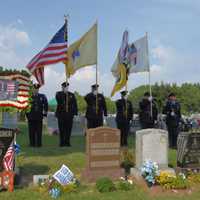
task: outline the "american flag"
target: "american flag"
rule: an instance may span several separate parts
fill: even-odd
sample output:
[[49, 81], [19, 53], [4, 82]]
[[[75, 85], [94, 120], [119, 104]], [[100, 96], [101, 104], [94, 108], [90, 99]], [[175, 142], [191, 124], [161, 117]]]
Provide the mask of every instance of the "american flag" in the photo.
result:
[[8, 149], [7, 150], [7, 151], [3, 159], [3, 166], [6, 171], [8, 171], [13, 170], [14, 166], [14, 163], [15, 151], [13, 142], [12, 141]]
[[10, 93], [14, 93], [16, 88], [16, 85], [14, 81], [8, 81], [7, 86], [7, 92]]
[[44, 83], [44, 66], [47, 65], [55, 64], [59, 62], [66, 61], [67, 57], [67, 46], [68, 48], [67, 41], [67, 19], [65, 23], [62, 27], [54, 36], [46, 47], [41, 51], [30, 61], [26, 67], [27, 67], [29, 71], [33, 74], [40, 85], [43, 85]]

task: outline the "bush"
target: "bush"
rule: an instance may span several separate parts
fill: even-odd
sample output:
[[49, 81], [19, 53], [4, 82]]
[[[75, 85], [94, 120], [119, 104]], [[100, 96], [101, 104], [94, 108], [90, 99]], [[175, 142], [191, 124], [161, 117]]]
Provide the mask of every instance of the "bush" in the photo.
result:
[[117, 188], [118, 189], [123, 191], [127, 191], [132, 189], [133, 187], [129, 182], [125, 181], [120, 181], [119, 183], [118, 181]]
[[187, 179], [188, 177], [188, 180], [191, 185], [200, 184], [200, 174], [196, 173], [189, 173]]
[[98, 191], [102, 193], [105, 192], [110, 192], [115, 190], [116, 189], [114, 183], [110, 179], [106, 177], [101, 177], [103, 178], [99, 178], [96, 182], [96, 187]]
[[167, 189], [185, 189], [189, 187], [189, 183], [188, 181], [183, 174], [180, 174], [176, 176], [170, 173], [166, 172], [161, 172], [159, 176], [156, 177], [156, 182], [164, 188]]
[[125, 149], [125, 151], [124, 149], [121, 153], [121, 159], [120, 157], [121, 161], [121, 167], [125, 169], [126, 174], [129, 174], [130, 172], [130, 168], [134, 166], [135, 164], [135, 160], [132, 152], [129, 152], [129, 151]]

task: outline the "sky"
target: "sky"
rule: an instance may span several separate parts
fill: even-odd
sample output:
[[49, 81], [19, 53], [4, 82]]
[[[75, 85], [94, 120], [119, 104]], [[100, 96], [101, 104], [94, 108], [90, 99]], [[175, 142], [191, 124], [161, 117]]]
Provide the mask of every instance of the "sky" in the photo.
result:
[[[169, 83], [200, 82], [200, 28], [199, 24], [200, 14], [200, 0], [95, 0], [61, 0], [57, 1], [37, 0], [32, 1], [22, 0], [0, 0], [1, 5], [0, 20], [0, 66], [13, 69], [24, 69], [33, 56], [46, 46], [52, 37], [64, 23], [64, 14], [69, 15], [69, 44], [77, 40], [97, 21], [98, 23], [98, 70], [100, 87], [100, 91], [109, 96], [115, 81], [110, 71], [118, 50], [120, 46], [123, 32], [126, 28], [129, 32], [129, 41], [132, 42], [148, 33], [149, 51], [149, 55], [151, 67], [151, 83], [159, 82], [163, 81]], [[41, 92], [46, 94], [49, 100], [55, 96], [56, 91], [60, 90], [60, 84], [65, 81], [64, 68], [63, 63], [45, 67], [45, 85], [41, 88]], [[89, 92], [91, 84], [95, 83], [95, 66], [90, 66], [78, 71], [70, 80], [70, 91], [77, 91], [83, 95]], [[144, 84], [148, 84], [148, 73], [130, 74], [128, 85], [129, 90]], [[118, 97], [117, 94], [114, 99]]]

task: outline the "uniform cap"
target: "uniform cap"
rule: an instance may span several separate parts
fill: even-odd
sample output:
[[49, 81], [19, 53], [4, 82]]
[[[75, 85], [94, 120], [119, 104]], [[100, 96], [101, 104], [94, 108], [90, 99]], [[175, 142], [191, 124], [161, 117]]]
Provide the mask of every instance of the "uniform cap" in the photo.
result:
[[175, 93], [173, 93], [173, 92], [169, 94], [168, 97], [173, 97], [171, 96], [175, 97], [176, 96]]
[[149, 98], [150, 94], [149, 92], [145, 92], [144, 95], [144, 96], [148, 96]]
[[128, 91], [122, 91], [120, 92], [122, 96], [126, 96], [124, 95], [128, 94]]
[[94, 84], [90, 87], [92, 87], [92, 89], [96, 89], [100, 86], [98, 84]]
[[33, 84], [33, 88], [36, 89], [38, 89], [42, 86], [39, 84]]
[[69, 86], [69, 83], [68, 82], [64, 82], [60, 85], [63, 87], [65, 87]]

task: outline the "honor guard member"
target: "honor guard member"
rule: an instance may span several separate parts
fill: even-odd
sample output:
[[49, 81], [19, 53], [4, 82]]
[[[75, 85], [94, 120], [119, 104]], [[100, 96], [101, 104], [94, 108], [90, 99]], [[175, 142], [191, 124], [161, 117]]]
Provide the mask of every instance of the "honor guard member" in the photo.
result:
[[[152, 97], [149, 92], [145, 92], [144, 95], [143, 99], [140, 101], [139, 106], [140, 110], [139, 114], [139, 118], [142, 129], [151, 128], [153, 128], [155, 125], [156, 120], [157, 122], [157, 118], [158, 112], [157, 107], [155, 101]], [[151, 110], [152, 108], [152, 112]]]
[[126, 91], [122, 91], [121, 94], [121, 99], [117, 100], [116, 103], [116, 107], [117, 111], [116, 118], [117, 128], [120, 129], [121, 135], [121, 146], [126, 146], [128, 145], [127, 138], [128, 140], [128, 135], [130, 127], [130, 123], [133, 118], [133, 109], [131, 101], [127, 100], [127, 96], [128, 92]]
[[58, 120], [59, 134], [60, 144], [61, 148], [63, 146], [71, 146], [70, 141], [71, 134], [73, 123], [73, 118], [75, 117], [73, 116], [78, 114], [77, 102], [74, 94], [68, 91], [69, 83], [64, 82], [64, 83], [61, 84], [62, 88], [62, 91], [57, 92], [56, 95], [57, 107], [56, 112], [56, 116]]
[[46, 97], [44, 94], [40, 94], [39, 91], [40, 85], [38, 84], [34, 84], [33, 87], [32, 103], [31, 107], [30, 112], [26, 113], [26, 114], [28, 121], [29, 136], [30, 142], [30, 146], [35, 147], [41, 147], [42, 145], [42, 133], [43, 121], [43, 117], [47, 117], [48, 107], [48, 102]]
[[[103, 126], [103, 116], [107, 117], [107, 111], [105, 99], [103, 95], [103, 94], [97, 93], [97, 88], [100, 86], [95, 84], [91, 86], [92, 91], [88, 94], [85, 96], [85, 100], [87, 105], [86, 112], [87, 126], [88, 130], [90, 128], [95, 128], [101, 126]], [[98, 100], [97, 106], [96, 103], [96, 97]]]
[[169, 139], [169, 146], [172, 148], [176, 148], [177, 144], [177, 139], [179, 131], [179, 123], [181, 119], [181, 107], [179, 103], [176, 99], [176, 95], [174, 93], [170, 93], [168, 97], [168, 99], [165, 106], [164, 105], [163, 114], [166, 114], [166, 123], [168, 131]]

